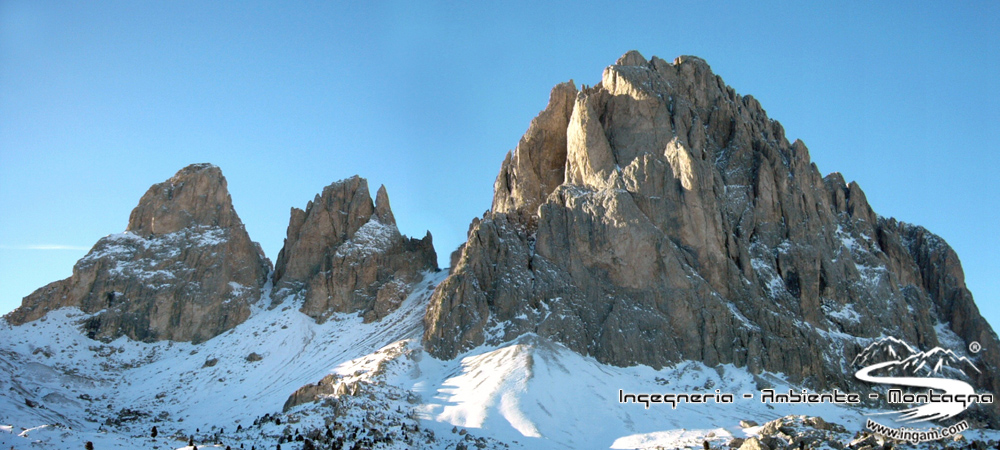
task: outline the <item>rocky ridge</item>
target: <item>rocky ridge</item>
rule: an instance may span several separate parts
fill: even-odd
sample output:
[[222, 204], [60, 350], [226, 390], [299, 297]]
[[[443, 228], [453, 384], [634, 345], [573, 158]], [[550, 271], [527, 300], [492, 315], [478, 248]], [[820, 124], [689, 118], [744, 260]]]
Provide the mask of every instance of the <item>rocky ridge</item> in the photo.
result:
[[423, 239], [406, 238], [398, 231], [385, 186], [380, 187], [373, 203], [366, 179], [356, 176], [327, 185], [304, 209], [293, 208], [284, 245], [278, 256], [274, 274], [274, 298], [278, 299], [288, 295], [299, 295], [304, 299], [300, 311], [322, 322], [334, 313], [360, 313], [368, 322], [380, 319], [397, 308], [410, 293], [412, 284], [420, 279], [425, 271], [437, 270], [437, 258], [429, 231]]
[[[471, 223], [467, 241], [453, 256], [452, 274], [435, 291], [425, 317], [424, 346], [436, 357], [452, 358], [481, 344], [498, 345], [530, 332], [550, 338], [599, 361], [621, 366], [643, 364], [660, 367], [686, 359], [748, 367], [753, 372], [780, 372], [819, 388], [854, 386], [852, 359], [879, 335], [893, 336], [926, 349], [944, 342], [1000, 346], [995, 333], [980, 315], [964, 282], [959, 259], [943, 240], [922, 228], [875, 214], [857, 182], [847, 183], [839, 173], [821, 176], [804, 143], [787, 141], [780, 123], [769, 119], [757, 99], [737, 94], [698, 57], [682, 56], [672, 63], [632, 51], [604, 70], [600, 84], [578, 88], [571, 82], [554, 87], [548, 104], [503, 163], [496, 181], [492, 209]], [[980, 387], [1000, 393], [1000, 353], [975, 355], [983, 373], [972, 376]]]
[[5, 316], [10, 323], [16, 325], [38, 319], [51, 310], [72, 306], [92, 315], [84, 322], [84, 329], [91, 338], [110, 339], [123, 336], [142, 341], [171, 340], [196, 342], [206, 340], [234, 327], [249, 317], [251, 304], [257, 301], [271, 267], [257, 243], [251, 241], [232, 204], [226, 181], [218, 167], [208, 164], [194, 164], [182, 169], [169, 179], [150, 188], [132, 211], [126, 231], [101, 238], [86, 256], [76, 263], [71, 277], [42, 287], [24, 299], [21, 307]]

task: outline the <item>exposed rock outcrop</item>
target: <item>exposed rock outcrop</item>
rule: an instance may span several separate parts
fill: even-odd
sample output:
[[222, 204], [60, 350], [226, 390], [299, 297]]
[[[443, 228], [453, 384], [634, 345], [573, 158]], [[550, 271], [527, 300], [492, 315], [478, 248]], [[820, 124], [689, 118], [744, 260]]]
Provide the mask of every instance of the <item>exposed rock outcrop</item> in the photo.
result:
[[397, 308], [410, 292], [412, 282], [418, 281], [423, 272], [437, 269], [437, 261], [430, 232], [422, 239], [407, 238], [399, 233], [384, 186], [380, 187], [373, 204], [366, 179], [355, 176], [327, 186], [304, 210], [293, 208], [284, 245], [277, 259], [274, 276], [275, 299], [295, 293], [303, 297], [302, 312], [320, 321], [326, 320], [332, 313], [359, 313], [368, 321], [378, 320]]
[[249, 317], [251, 304], [259, 299], [261, 288], [266, 281], [270, 266], [259, 245], [251, 241], [231, 202], [226, 181], [218, 167], [208, 164], [195, 164], [184, 168], [171, 178], [150, 188], [132, 211], [126, 232], [101, 238], [90, 252], [75, 264], [72, 277], [42, 287], [24, 299], [20, 307], [6, 316], [11, 323], [20, 324], [37, 319], [54, 309], [70, 306], [78, 307], [88, 313], [97, 313], [84, 323], [85, 330], [92, 338], [113, 338], [124, 335], [137, 340], [203, 341], [234, 327]]
[[[759, 436], [731, 441], [728, 447], [743, 450], [767, 450], [805, 448], [823, 448], [841, 449], [848, 448], [853, 436], [842, 425], [826, 422], [822, 417], [794, 416], [785, 416], [766, 423], [758, 432]], [[849, 448], [857, 448], [856, 444]]]
[[[424, 345], [434, 356], [450, 358], [480, 344], [499, 344], [529, 332], [553, 339], [581, 353], [615, 365], [647, 364], [656, 367], [687, 359], [747, 366], [753, 371], [778, 371], [821, 388], [854, 385], [851, 361], [864, 345], [880, 335], [891, 335], [923, 347], [977, 341], [998, 349], [997, 337], [977, 309], [965, 285], [958, 258], [943, 240], [922, 228], [875, 215], [857, 183], [846, 184], [839, 174], [822, 177], [801, 140], [789, 143], [780, 124], [770, 119], [755, 98], [738, 95], [699, 58], [683, 56], [672, 63], [630, 52], [604, 71], [600, 84], [576, 90], [571, 83], [555, 87], [548, 107], [534, 120], [515, 151], [502, 164], [491, 211], [473, 222], [450, 275], [436, 290], [425, 317]], [[976, 354], [980, 386], [1000, 393], [1000, 352]]]
[[495, 183], [493, 207], [497, 213], [515, 214], [528, 220], [536, 215], [536, 210], [556, 187], [563, 183], [566, 157], [567, 127], [573, 112], [577, 89], [571, 81], [557, 85], [552, 89], [548, 106], [535, 118], [513, 152], [508, 152]]

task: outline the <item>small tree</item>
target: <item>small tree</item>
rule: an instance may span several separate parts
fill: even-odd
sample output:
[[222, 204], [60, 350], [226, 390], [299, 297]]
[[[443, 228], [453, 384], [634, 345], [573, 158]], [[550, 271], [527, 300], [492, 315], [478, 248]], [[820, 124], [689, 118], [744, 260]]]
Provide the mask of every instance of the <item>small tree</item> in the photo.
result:
[[91, 441], [87, 441], [85, 445], [85, 449], [88, 450], [94, 450], [94, 445]]
[[156, 426], [153, 426], [152, 430], [151, 431], [151, 437], [155, 439], [158, 435], [158, 431]]

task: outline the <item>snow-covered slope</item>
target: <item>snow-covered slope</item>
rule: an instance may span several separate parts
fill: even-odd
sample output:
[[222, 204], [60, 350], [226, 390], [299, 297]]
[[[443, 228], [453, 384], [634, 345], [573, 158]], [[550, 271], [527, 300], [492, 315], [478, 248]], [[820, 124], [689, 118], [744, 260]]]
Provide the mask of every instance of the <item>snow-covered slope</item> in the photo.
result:
[[755, 402], [738, 401], [732, 404], [679, 404], [676, 410], [665, 404], [653, 404], [647, 409], [642, 403], [619, 404], [619, 390], [632, 394], [675, 392], [705, 393], [724, 392], [753, 392], [758, 384], [785, 387], [783, 379], [773, 376], [756, 378], [744, 370], [728, 366], [710, 368], [698, 362], [687, 362], [659, 371], [644, 366], [624, 368], [608, 366], [533, 335], [526, 335], [511, 345], [499, 348], [480, 348], [452, 362], [425, 358], [418, 365], [420, 377], [413, 380], [412, 389], [422, 394], [423, 402], [419, 409], [424, 418], [470, 428], [483, 428], [506, 442], [516, 441], [528, 448], [622, 448], [700, 446], [705, 439], [719, 446], [736, 437], [746, 437], [748, 433], [739, 427], [740, 420], [768, 421], [789, 414], [822, 415], [832, 421], [856, 421], [857, 412], [836, 408], [801, 408], [773, 411]]
[[68, 447], [83, 448], [85, 440], [104, 444], [96, 448], [134, 448], [128, 436], [148, 436], [154, 423], [161, 437], [175, 433], [186, 436], [213, 429], [245, 427], [264, 414], [280, 412], [287, 397], [299, 387], [317, 381], [343, 362], [372, 352], [394, 341], [419, 336], [421, 320], [429, 292], [446, 273], [428, 273], [400, 308], [379, 322], [364, 324], [359, 316], [344, 315], [320, 324], [299, 312], [293, 298], [271, 308], [266, 300], [256, 306], [250, 319], [233, 330], [201, 344], [169, 342], [143, 343], [121, 338], [106, 344], [87, 338], [78, 331], [75, 324], [88, 317], [73, 307], [51, 312], [46, 318], [16, 327], [0, 321], [0, 424], [14, 426], [14, 431], [43, 424], [51, 427], [19, 433], [26, 439], [0, 438], [0, 447], [25, 445], [29, 441], [66, 442]]
[[[200, 448], [274, 448], [280, 442], [284, 450], [307, 448], [306, 440], [323, 440], [327, 449], [364, 443], [371, 448], [612, 448], [701, 447], [704, 440], [716, 447], [759, 433], [760, 427], [740, 427], [741, 419], [763, 423], [792, 413], [818, 417], [846, 426], [845, 440], [863, 425], [866, 411], [829, 405], [774, 407], [738, 397], [769, 386], [780, 392], [795, 388], [773, 373], [756, 376], [733, 366], [709, 367], [694, 361], [658, 370], [643, 366], [624, 368], [608, 366], [531, 334], [501, 347], [479, 347], [446, 362], [428, 356], [421, 347], [422, 319], [430, 293], [447, 272], [428, 273], [401, 307], [379, 322], [365, 324], [358, 316], [340, 315], [320, 325], [300, 312], [292, 296], [278, 305], [258, 304], [249, 320], [224, 334], [198, 345], [177, 342], [141, 343], [122, 338], [106, 344], [86, 338], [74, 325], [87, 317], [75, 309], [61, 309], [43, 319], [16, 328], [0, 321], [0, 448], [82, 448], [90, 440], [97, 449], [186, 448], [190, 439]], [[734, 403], [679, 404], [675, 410], [666, 404], [619, 403], [619, 389], [625, 393], [736, 393]], [[287, 399], [302, 386], [320, 386], [325, 377], [338, 392], [282, 411]], [[158, 437], [149, 436], [156, 425]]]

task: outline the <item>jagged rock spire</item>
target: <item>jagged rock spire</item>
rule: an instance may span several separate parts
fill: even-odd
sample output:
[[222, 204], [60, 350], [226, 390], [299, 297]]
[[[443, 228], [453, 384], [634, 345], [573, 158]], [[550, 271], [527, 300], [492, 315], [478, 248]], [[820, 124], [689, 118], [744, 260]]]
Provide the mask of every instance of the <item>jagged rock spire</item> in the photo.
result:
[[411, 283], [417, 281], [423, 272], [438, 269], [430, 232], [421, 240], [408, 238], [399, 234], [385, 187], [380, 186], [373, 204], [366, 179], [356, 176], [330, 184], [302, 210], [293, 207], [284, 246], [278, 256], [274, 278], [276, 300], [288, 295], [300, 295], [304, 298], [302, 312], [319, 320], [324, 320], [334, 313], [360, 313], [369, 321], [381, 318], [396, 308], [409, 293]]
[[563, 183], [567, 151], [567, 128], [574, 106], [577, 90], [573, 82], [569, 81], [557, 85], [552, 89], [548, 106], [535, 118], [513, 152], [509, 152], [503, 162], [495, 183], [492, 210], [499, 213], [511, 214], [516, 213], [526, 217], [535, 215], [537, 208], [554, 189]]
[[376, 216], [382, 224], [396, 226], [396, 221], [391, 209], [387, 192], [385, 186], [381, 185], [378, 189], [375, 202]]

